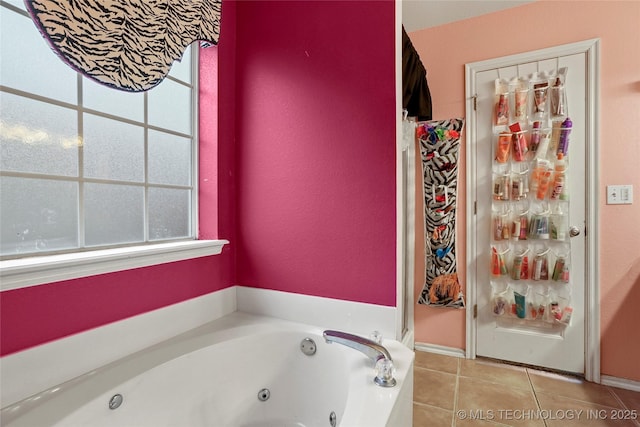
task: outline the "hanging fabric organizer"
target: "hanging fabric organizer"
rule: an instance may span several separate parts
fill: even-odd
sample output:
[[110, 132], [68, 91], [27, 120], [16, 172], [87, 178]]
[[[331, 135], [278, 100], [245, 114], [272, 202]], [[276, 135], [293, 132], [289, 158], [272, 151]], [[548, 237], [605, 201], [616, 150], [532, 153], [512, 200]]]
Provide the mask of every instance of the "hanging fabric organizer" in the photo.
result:
[[448, 120], [418, 122], [416, 129], [416, 136], [419, 142], [422, 162], [424, 198], [425, 232], [425, 258], [426, 280], [418, 301], [419, 304], [459, 308], [464, 307], [464, 300], [457, 274], [455, 250], [458, 163], [459, 155], [460, 138], [464, 123], [464, 119], [452, 119]]

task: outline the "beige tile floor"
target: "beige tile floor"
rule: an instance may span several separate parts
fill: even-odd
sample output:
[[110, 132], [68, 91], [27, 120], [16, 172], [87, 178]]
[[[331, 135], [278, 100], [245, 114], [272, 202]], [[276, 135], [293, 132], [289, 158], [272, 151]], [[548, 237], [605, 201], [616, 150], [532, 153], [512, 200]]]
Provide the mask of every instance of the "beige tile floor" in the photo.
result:
[[538, 427], [591, 426], [640, 427], [640, 393], [587, 382], [578, 378], [482, 360], [469, 360], [416, 351], [414, 375], [413, 427], [457, 427], [534, 426]]

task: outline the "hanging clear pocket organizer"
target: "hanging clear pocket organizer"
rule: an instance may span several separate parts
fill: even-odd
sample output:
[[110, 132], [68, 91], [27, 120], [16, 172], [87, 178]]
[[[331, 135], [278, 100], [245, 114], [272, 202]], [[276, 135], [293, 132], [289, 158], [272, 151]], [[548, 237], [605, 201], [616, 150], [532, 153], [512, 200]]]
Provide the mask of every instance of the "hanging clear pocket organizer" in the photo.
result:
[[570, 289], [571, 255], [569, 238], [568, 165], [568, 147], [572, 124], [568, 118], [564, 84], [566, 68], [550, 73], [538, 72], [526, 77], [520, 77], [509, 80], [499, 79], [495, 80], [492, 151], [491, 239], [490, 256], [491, 309], [498, 322], [506, 322], [544, 328], [566, 327], [570, 322], [572, 313]]

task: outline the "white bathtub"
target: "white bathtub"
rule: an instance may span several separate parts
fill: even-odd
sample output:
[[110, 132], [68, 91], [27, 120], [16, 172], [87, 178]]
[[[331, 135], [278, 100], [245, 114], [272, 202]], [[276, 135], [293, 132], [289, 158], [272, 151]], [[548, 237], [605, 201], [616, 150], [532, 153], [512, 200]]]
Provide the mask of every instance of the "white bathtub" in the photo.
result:
[[[383, 342], [395, 361], [397, 385], [392, 388], [385, 388], [375, 385], [373, 363], [361, 353], [341, 345], [324, 343], [321, 329], [276, 319], [237, 312], [103, 367], [2, 409], [2, 425], [6, 427], [28, 426], [84, 427], [103, 426], [167, 426], [188, 427], [209, 426], [232, 427], [330, 427], [330, 413], [335, 413], [338, 427], [412, 427], [413, 353], [396, 341], [387, 340]], [[316, 355], [306, 356], [300, 349], [300, 342], [309, 336], [316, 342]], [[109, 409], [109, 401], [116, 393], [124, 397], [118, 409]], [[269, 400], [261, 401], [257, 396], [262, 389], [270, 390]]]

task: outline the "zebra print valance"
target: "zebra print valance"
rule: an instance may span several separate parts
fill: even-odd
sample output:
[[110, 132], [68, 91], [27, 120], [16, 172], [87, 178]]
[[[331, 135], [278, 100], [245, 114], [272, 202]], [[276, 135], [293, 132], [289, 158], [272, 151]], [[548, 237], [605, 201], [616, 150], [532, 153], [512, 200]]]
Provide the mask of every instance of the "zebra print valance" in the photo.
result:
[[74, 69], [100, 83], [122, 90], [134, 92], [145, 91], [159, 84], [169, 72], [173, 62], [180, 59], [187, 46], [198, 39], [217, 44], [220, 31], [221, 0], [24, 0], [28, 11], [39, 30], [59, 56]]
[[426, 280], [418, 302], [422, 304], [460, 308], [464, 307], [464, 299], [457, 273], [455, 249], [458, 163], [461, 133], [464, 125], [464, 119], [452, 119], [449, 120], [418, 122], [416, 131], [421, 153], [423, 176], [425, 228], [425, 258]]

